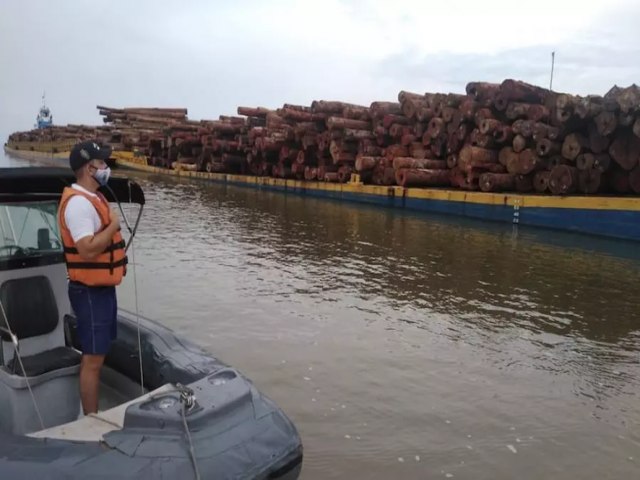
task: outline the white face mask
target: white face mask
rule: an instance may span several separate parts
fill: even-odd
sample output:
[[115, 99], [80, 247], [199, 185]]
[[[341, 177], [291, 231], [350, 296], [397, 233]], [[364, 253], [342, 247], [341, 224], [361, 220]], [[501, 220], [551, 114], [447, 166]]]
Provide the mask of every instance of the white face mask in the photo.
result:
[[107, 184], [110, 177], [111, 169], [108, 167], [105, 168], [96, 170], [95, 174], [94, 175], [95, 180], [102, 186], [108, 185]]

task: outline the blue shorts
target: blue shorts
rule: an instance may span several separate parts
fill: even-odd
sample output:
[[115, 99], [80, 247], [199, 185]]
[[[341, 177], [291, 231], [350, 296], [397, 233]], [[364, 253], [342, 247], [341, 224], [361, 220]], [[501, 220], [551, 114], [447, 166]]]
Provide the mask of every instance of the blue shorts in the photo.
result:
[[111, 343], [117, 337], [117, 303], [115, 287], [91, 287], [75, 282], [69, 282], [68, 292], [71, 305], [77, 319], [77, 333], [82, 353], [87, 354], [104, 355], [108, 353]]

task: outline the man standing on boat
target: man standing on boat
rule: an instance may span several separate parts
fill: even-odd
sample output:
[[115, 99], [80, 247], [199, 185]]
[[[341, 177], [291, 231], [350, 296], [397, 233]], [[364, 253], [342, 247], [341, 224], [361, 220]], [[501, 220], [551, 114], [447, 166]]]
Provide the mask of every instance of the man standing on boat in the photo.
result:
[[85, 414], [98, 412], [98, 394], [101, 368], [112, 341], [116, 338], [117, 326], [117, 303], [115, 287], [120, 284], [126, 272], [125, 244], [120, 233], [120, 224], [117, 212], [111, 208], [105, 197], [98, 191], [99, 187], [107, 184], [111, 172], [105, 161], [109, 154], [108, 149], [101, 149], [96, 143], [89, 141], [76, 144], [70, 152], [70, 166], [78, 181], [64, 190], [59, 206], [58, 219], [69, 278], [68, 295], [77, 320], [77, 333], [82, 352], [79, 383], [82, 406]]

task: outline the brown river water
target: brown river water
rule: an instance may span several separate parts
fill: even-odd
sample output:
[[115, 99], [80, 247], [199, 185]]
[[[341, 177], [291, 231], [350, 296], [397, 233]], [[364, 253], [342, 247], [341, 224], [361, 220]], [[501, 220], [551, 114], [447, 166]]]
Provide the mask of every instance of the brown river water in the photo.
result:
[[[142, 183], [148, 202], [131, 256], [135, 266], [119, 290], [120, 306], [134, 310], [136, 287], [139, 312], [177, 330], [244, 373], [281, 406], [298, 427], [306, 450], [302, 479], [640, 479], [640, 296], [634, 290], [640, 283], [640, 253], [637, 244], [437, 216], [424, 215], [236, 187], [170, 179], [128, 172]], [[4, 158], [0, 165], [24, 163]], [[135, 208], [124, 207], [132, 220]]]

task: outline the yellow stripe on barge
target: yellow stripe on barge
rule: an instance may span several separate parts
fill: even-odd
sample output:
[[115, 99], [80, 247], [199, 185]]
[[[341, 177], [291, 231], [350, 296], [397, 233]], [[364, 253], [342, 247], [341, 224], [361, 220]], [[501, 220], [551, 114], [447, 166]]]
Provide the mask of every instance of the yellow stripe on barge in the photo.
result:
[[640, 197], [596, 196], [556, 196], [537, 194], [497, 193], [473, 192], [459, 190], [428, 188], [405, 188], [397, 186], [380, 186], [357, 183], [333, 183], [230, 174], [167, 169], [148, 165], [146, 157], [127, 152], [114, 152], [117, 166], [150, 173], [202, 180], [342, 200], [355, 201], [411, 210], [458, 215], [486, 220], [514, 223], [616, 238], [640, 240]]

